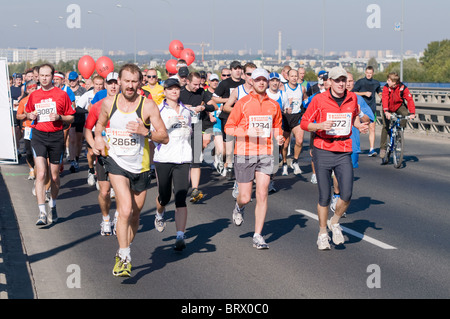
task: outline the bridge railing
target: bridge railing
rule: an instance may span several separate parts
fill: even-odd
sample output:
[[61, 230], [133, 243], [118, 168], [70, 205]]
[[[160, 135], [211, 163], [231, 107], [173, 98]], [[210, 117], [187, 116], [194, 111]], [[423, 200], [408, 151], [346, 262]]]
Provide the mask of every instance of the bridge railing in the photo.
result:
[[[410, 91], [415, 101], [417, 118], [412, 121], [408, 121], [408, 127], [412, 129], [428, 131], [446, 134], [450, 134], [450, 89], [438, 88], [419, 88], [421, 89], [410, 88]], [[377, 123], [381, 125], [381, 100], [377, 95]]]

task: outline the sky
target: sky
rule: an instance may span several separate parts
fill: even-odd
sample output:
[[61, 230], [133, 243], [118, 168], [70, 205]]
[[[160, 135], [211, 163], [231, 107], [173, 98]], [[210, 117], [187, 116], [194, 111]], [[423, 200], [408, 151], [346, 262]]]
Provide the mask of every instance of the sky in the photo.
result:
[[[0, 48], [28, 47], [49, 48], [95, 48], [133, 53], [136, 39], [136, 49], [155, 53], [168, 49], [171, 40], [180, 40], [187, 47], [200, 52], [200, 43], [209, 43], [209, 49], [224, 50], [250, 50], [255, 53], [262, 48], [269, 54], [274, 54], [278, 47], [278, 32], [282, 31], [282, 50], [286, 49], [288, 45], [300, 52], [313, 48], [322, 49], [325, 42], [325, 51], [392, 50], [400, 53], [401, 32], [394, 31], [395, 24], [400, 22], [402, 17], [402, 0], [218, 0], [38, 0], [22, 0], [18, 1], [2, 1], [0, 25], [3, 31], [0, 36]], [[438, 0], [404, 0], [404, 49], [419, 53], [423, 51], [431, 41], [439, 41], [450, 37], [450, 1]], [[81, 11], [71, 10], [73, 3]], [[74, 25], [81, 28], [68, 28]], [[323, 24], [326, 28], [323, 37]], [[368, 20], [373, 24], [368, 27]]]

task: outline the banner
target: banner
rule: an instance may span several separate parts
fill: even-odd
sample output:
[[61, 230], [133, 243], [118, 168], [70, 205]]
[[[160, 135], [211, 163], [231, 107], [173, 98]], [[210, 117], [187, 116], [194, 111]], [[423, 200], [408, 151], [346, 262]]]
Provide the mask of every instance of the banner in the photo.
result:
[[9, 76], [7, 60], [6, 58], [0, 58], [0, 138], [0, 163], [18, 163], [16, 144], [13, 123], [13, 115], [10, 91]]

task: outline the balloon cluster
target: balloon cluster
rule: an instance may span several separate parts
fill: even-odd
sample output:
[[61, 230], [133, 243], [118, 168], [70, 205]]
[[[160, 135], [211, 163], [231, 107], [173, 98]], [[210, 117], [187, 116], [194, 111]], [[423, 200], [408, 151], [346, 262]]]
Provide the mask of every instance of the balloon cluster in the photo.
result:
[[96, 62], [91, 56], [86, 55], [79, 59], [78, 65], [78, 69], [80, 73], [85, 79], [90, 78], [95, 71], [104, 78], [106, 78], [108, 74], [114, 71], [114, 65], [112, 61], [109, 57], [103, 56], [99, 58]]
[[177, 72], [176, 66], [178, 61], [176, 60], [177, 59], [181, 59], [185, 60], [188, 66], [194, 62], [195, 60], [195, 55], [193, 50], [188, 48], [185, 49], [183, 43], [178, 40], [172, 40], [169, 46], [169, 51], [176, 59], [170, 59], [166, 63], [166, 69], [169, 73], [174, 74], [178, 73]]

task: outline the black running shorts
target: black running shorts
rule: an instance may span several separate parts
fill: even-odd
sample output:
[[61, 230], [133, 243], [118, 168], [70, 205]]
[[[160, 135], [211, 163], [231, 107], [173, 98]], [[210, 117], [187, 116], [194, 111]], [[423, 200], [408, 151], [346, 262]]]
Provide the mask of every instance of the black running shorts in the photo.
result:
[[65, 149], [64, 138], [64, 131], [50, 132], [44, 132], [34, 129], [32, 131], [31, 147], [33, 153], [33, 157], [41, 157], [48, 158], [51, 164], [60, 164], [62, 161]]

